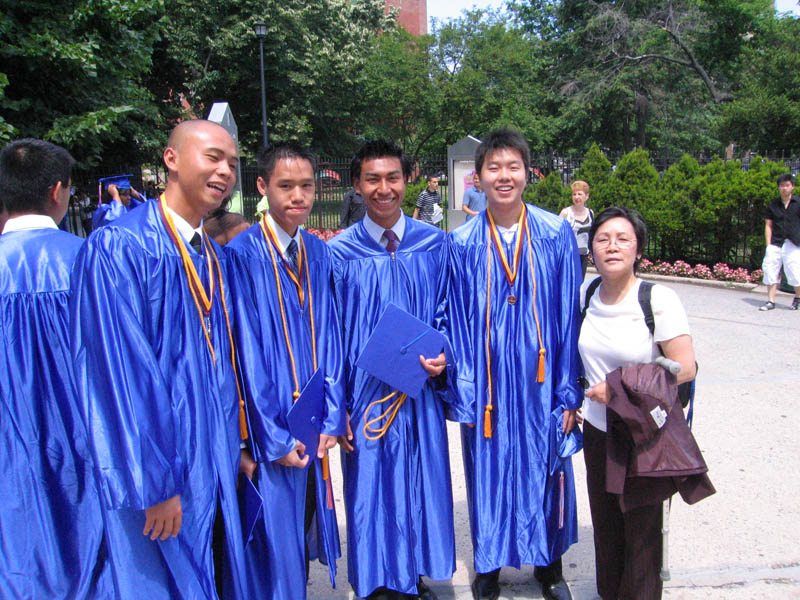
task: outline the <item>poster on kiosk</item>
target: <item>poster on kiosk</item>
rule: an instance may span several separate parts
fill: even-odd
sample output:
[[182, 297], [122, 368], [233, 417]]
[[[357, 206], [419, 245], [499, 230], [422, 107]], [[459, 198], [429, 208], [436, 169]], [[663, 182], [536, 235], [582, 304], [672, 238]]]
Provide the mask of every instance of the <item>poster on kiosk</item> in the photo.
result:
[[473, 185], [473, 175], [475, 171], [474, 155], [481, 140], [469, 135], [448, 147], [448, 171], [450, 175], [448, 179], [448, 198], [453, 198], [448, 207], [448, 231], [452, 230], [465, 222], [467, 214], [462, 211], [464, 193]]

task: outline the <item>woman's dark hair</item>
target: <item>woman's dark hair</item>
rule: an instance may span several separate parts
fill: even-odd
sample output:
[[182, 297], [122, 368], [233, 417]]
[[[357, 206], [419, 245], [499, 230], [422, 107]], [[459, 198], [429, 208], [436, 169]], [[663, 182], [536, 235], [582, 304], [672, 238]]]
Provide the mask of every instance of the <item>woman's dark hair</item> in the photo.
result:
[[647, 243], [647, 228], [645, 222], [637, 211], [625, 207], [617, 206], [613, 206], [604, 210], [595, 217], [589, 233], [589, 247], [592, 248], [595, 235], [600, 226], [611, 219], [618, 218], [622, 218], [628, 220], [631, 224], [637, 240], [636, 257], [633, 270], [636, 273], [642, 258], [643, 253]]

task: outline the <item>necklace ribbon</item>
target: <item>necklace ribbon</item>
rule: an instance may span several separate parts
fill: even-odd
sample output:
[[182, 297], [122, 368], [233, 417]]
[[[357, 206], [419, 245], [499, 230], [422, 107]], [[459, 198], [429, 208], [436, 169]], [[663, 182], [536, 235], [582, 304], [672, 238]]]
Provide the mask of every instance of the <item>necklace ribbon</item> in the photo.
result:
[[[514, 271], [510, 269], [504, 253], [500, 246], [496, 225], [489, 209], [486, 212], [489, 221], [490, 229], [488, 245], [493, 245], [501, 259], [509, 286], [513, 286], [520, 262], [522, 236], [527, 236], [527, 245], [529, 260], [529, 266], [533, 292], [532, 297], [533, 311], [539, 347], [536, 382], [543, 383], [545, 379], [545, 359], [546, 351], [544, 347], [541, 331], [541, 327], [536, 306], [536, 295], [537, 289], [532, 252], [532, 243], [529, 229], [527, 225], [527, 209], [523, 203], [520, 217], [516, 243], [513, 260], [514, 264]], [[492, 251], [488, 248], [487, 255], [486, 325], [486, 341], [485, 345], [488, 391], [488, 397], [484, 412], [483, 433], [485, 438], [492, 438], [492, 427], [491, 414], [493, 410], [493, 385], [491, 367], [490, 325], [491, 309], [491, 285]]]
[[[213, 306], [215, 285], [215, 279], [219, 280], [220, 294], [231, 351], [231, 359], [239, 404], [239, 415], [240, 435], [241, 439], [248, 439], [248, 433], [244, 401], [239, 382], [235, 348], [229, 314], [225, 298], [225, 292], [223, 279], [217, 255], [208, 239], [207, 233], [203, 230], [205, 241], [203, 245], [209, 273], [209, 293], [206, 292], [201, 279], [192, 261], [185, 244], [179, 234], [167, 207], [165, 194], [161, 194], [159, 201], [159, 207], [162, 221], [169, 236], [178, 249], [181, 257], [188, 285], [198, 312], [206, 341], [214, 365], [216, 366], [216, 355], [205, 318], [209, 316]], [[216, 273], [212, 266], [212, 258]]]
[[[276, 233], [274, 231], [265, 214], [262, 218], [260, 222], [261, 229], [270, 244], [275, 248], [286, 268], [297, 290], [301, 308], [304, 304], [305, 298], [303, 282], [304, 272], [302, 267], [304, 263], [305, 251], [303, 240], [301, 235], [298, 250], [298, 257], [297, 261], [299, 274], [295, 274], [294, 270], [285, 258], [281, 252]], [[305, 276], [307, 280], [308, 275], [306, 262]], [[273, 263], [275, 262], [273, 256]]]

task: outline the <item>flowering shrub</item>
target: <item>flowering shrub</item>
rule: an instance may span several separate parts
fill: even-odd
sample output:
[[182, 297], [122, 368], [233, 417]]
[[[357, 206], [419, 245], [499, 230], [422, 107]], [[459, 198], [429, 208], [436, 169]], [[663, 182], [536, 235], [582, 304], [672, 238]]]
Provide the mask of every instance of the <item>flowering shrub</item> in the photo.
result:
[[311, 228], [307, 228], [306, 231], [311, 234], [326, 242], [342, 231], [341, 229], [331, 230], [327, 229]]
[[653, 262], [643, 258], [640, 263], [639, 269], [643, 272], [681, 277], [689, 277], [707, 280], [715, 280], [748, 283], [760, 281], [764, 273], [759, 269], [751, 273], [745, 268], [732, 268], [724, 263], [716, 263], [712, 269], [702, 264], [698, 264], [693, 267], [684, 261], [679, 260], [672, 264], [664, 261]]

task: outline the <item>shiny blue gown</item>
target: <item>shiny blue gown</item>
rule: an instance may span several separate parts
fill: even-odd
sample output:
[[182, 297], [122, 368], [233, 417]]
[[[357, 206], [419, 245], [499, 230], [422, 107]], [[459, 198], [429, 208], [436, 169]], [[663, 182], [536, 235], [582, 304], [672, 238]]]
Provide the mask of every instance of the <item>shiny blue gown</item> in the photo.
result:
[[[527, 204], [527, 222], [531, 232], [536, 291], [536, 303], [546, 355], [545, 382], [536, 382], [539, 344], [532, 303], [531, 267], [525, 239], [522, 244], [522, 256], [513, 291], [518, 301], [512, 305], [507, 302], [510, 292], [498, 254], [492, 250], [491, 291], [491, 353], [493, 386], [492, 439], [483, 436], [484, 408], [487, 402], [486, 341], [487, 251], [489, 224], [485, 211], [452, 232], [448, 238], [450, 268], [448, 313], [454, 350], [458, 358], [458, 387], [460, 396], [469, 405], [474, 428], [462, 427], [462, 440], [474, 556], [475, 571], [485, 573], [508, 565], [518, 568], [523, 564], [545, 566], [559, 558], [578, 537], [573, 473], [570, 458], [552, 475], [548, 469], [550, 413], [558, 406], [576, 410], [584, 397], [578, 385], [577, 337], [579, 322], [578, 299], [581, 271], [574, 236], [566, 220]], [[506, 246], [507, 260], [512, 263], [513, 246]]]
[[45, 228], [10, 232], [0, 236], [0, 343], [4, 349], [0, 370], [0, 472], [4, 473], [0, 494], [0, 598], [55, 598], [111, 598], [110, 574], [102, 547], [103, 523], [86, 440], [76, 395], [69, 349], [69, 276], [82, 239], [62, 231]]
[[[323, 481], [321, 463], [316, 460], [313, 466], [316, 496], [316, 512], [307, 539], [304, 530], [308, 470], [282, 466], [272, 461], [282, 458], [295, 447], [296, 439], [289, 433], [286, 416], [293, 403], [294, 382], [289, 352], [286, 345], [273, 265], [266, 240], [259, 224], [255, 224], [224, 247], [229, 260], [232, 294], [236, 309], [237, 344], [248, 412], [251, 448], [258, 465], [254, 481], [265, 501], [263, 517], [257, 523], [253, 540], [246, 549], [253, 597], [280, 600], [303, 600], [306, 596], [305, 547], [307, 543], [310, 559], [318, 558], [329, 567], [331, 582], [335, 582], [336, 560], [341, 554], [332, 495], [328, 506], [328, 481]], [[300, 391], [314, 372], [309, 306], [313, 307], [318, 368], [324, 372], [324, 418], [322, 434], [343, 435], [346, 429], [342, 375], [342, 346], [337, 314], [333, 302], [330, 252], [324, 243], [301, 229], [307, 256], [310, 275], [311, 304], [306, 290], [306, 300], [301, 308], [297, 290], [278, 251], [274, 247], [289, 334]]]
[[[217, 361], [213, 363], [178, 251], [161, 220], [158, 202], [151, 202], [91, 234], [78, 256], [72, 279], [72, 352], [104, 509], [107, 541], [118, 598], [152, 600], [217, 598], [211, 542], [213, 524], [219, 507], [224, 521], [225, 597], [247, 599], [242, 533], [235, 487], [239, 461], [238, 397], [219, 288], [208, 321]], [[161, 542], [142, 535], [146, 509], [179, 494], [184, 518], [179, 536]], [[205, 260], [189, 247], [196, 268], [207, 286], [209, 275]], [[223, 264], [220, 247], [211, 241]]]
[[[351, 453], [343, 453], [344, 486], [348, 539], [348, 578], [359, 596], [364, 597], [380, 586], [415, 596], [420, 574], [438, 580], [450, 579], [455, 569], [452, 493], [445, 417], [465, 423], [469, 415], [461, 409], [451, 389], [429, 379], [418, 398], [407, 398], [384, 437], [373, 441], [364, 438], [364, 413], [369, 403], [390, 393], [389, 387], [354, 365], [388, 302], [394, 303], [423, 321], [444, 331], [445, 267], [446, 262], [444, 232], [404, 216], [406, 220], [404, 236], [394, 257], [370, 237], [362, 220], [330, 241], [335, 265], [334, 276], [344, 335], [347, 402], [355, 448]], [[447, 366], [447, 381], [455, 381], [454, 365]]]
[[114, 221], [140, 205], [145, 204], [141, 200], [131, 197], [128, 207], [116, 200], [101, 204], [96, 209], [92, 216], [92, 221], [93, 231]]

